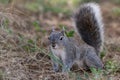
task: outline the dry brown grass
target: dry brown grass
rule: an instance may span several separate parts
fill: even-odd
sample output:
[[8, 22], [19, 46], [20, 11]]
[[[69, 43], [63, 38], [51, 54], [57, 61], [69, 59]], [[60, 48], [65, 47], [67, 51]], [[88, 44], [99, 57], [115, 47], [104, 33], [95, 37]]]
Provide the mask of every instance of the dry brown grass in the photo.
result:
[[[40, 14], [36, 17], [35, 15], [31, 16], [25, 15], [28, 13], [21, 11], [23, 10], [16, 9], [12, 10], [7, 8], [5, 9], [1, 8], [0, 15], [0, 80], [76, 80], [76, 77], [81, 76], [79, 77], [84, 78], [81, 80], [86, 80], [85, 76], [84, 75], [84, 71], [81, 71], [79, 70], [75, 72], [73, 72], [69, 74], [64, 74], [60, 72], [59, 73], [55, 73], [52, 68], [50, 59], [48, 55], [49, 53], [49, 51], [47, 47], [47, 37], [50, 31], [50, 27], [47, 26], [51, 26], [54, 25], [58, 26], [60, 24], [67, 25], [65, 26], [70, 26], [69, 29], [71, 27], [71, 20], [69, 19], [62, 19], [50, 14], [45, 14], [44, 16]], [[107, 16], [109, 15], [106, 16], [106, 12], [108, 13], [104, 7], [108, 6], [104, 4], [102, 9], [104, 13], [103, 13], [105, 20], [106, 25], [105, 23], [106, 28], [105, 31], [105, 35], [107, 36], [105, 39], [106, 53], [105, 51], [106, 55], [103, 59], [104, 63], [106, 63], [106, 61], [111, 60], [119, 67], [120, 63], [119, 61], [120, 59], [120, 30], [119, 32], [120, 28], [119, 26], [120, 24], [119, 22], [120, 20], [116, 21], [117, 20], [112, 19], [112, 22], [116, 24], [117, 25], [112, 25], [111, 22], [111, 20], [108, 19], [111, 18], [111, 15]], [[101, 75], [101, 79], [99, 80], [107, 80], [108, 77], [112, 78], [112, 80], [119, 80], [120, 78], [120, 70], [116, 71], [118, 72], [113, 73], [109, 73], [109, 75], [105, 76], [102, 73]], [[37, 31], [35, 29], [33, 23], [35, 19], [38, 19], [40, 21], [41, 31]], [[89, 77], [94, 77], [94, 75], [90, 73], [87, 73], [91, 76]], [[42, 31], [44, 30], [47, 32], [43, 33]], [[51, 15], [52, 17], [52, 18], [50, 17]], [[56, 27], [57, 29], [59, 28], [57, 27]], [[78, 74], [78, 75], [75, 74], [79, 73]]]

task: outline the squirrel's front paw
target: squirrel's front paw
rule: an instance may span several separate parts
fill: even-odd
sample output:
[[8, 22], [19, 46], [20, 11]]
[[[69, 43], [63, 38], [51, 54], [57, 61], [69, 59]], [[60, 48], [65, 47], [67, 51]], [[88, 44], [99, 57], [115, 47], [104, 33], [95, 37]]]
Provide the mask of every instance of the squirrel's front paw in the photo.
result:
[[57, 64], [53, 64], [53, 69], [55, 72], [59, 72], [59, 65]]
[[59, 69], [55, 67], [52, 69], [56, 72], [59, 72]]

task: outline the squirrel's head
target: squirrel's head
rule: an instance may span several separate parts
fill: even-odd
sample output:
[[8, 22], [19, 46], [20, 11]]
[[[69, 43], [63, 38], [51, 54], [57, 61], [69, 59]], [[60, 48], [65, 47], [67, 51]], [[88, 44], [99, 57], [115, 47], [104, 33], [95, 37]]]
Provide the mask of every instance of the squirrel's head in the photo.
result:
[[64, 30], [57, 32], [59, 31], [56, 31], [53, 29], [49, 37], [48, 37], [50, 44], [51, 47], [55, 49], [58, 48], [62, 48], [64, 44], [65, 36], [65, 31]]

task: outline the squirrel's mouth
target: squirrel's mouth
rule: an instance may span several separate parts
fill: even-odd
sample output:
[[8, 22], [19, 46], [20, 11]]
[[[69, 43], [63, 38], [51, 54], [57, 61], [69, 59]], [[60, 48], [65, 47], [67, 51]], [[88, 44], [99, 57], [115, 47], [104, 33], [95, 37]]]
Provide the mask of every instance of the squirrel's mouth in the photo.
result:
[[52, 48], [55, 49], [56, 47], [56, 45], [54, 44], [52, 44]]

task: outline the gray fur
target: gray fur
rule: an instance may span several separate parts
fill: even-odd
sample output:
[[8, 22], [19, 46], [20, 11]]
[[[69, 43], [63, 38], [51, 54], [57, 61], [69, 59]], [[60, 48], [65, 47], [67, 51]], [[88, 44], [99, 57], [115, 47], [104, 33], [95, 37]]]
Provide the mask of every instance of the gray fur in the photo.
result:
[[[102, 36], [103, 34], [101, 30], [102, 30], [102, 26], [100, 26], [101, 23], [95, 15], [98, 13], [94, 12], [94, 7], [97, 4], [91, 3], [93, 4], [89, 3], [88, 4], [82, 5], [78, 11], [77, 13], [76, 11], [74, 18], [75, 18], [76, 28], [77, 29], [79, 34], [80, 34], [82, 38], [87, 44], [81, 45], [76, 45], [76, 41], [72, 38], [69, 38], [65, 35], [64, 30], [60, 32], [58, 32], [54, 30], [51, 33], [49, 37], [50, 45], [50, 49], [52, 53], [55, 57], [59, 58], [60, 62], [62, 62], [62, 71], [65, 72], [70, 70], [74, 63], [77, 63], [79, 67], [83, 68], [84, 69], [89, 69], [91, 67], [98, 68], [96, 69], [101, 68], [102, 70], [103, 66], [102, 61], [100, 59], [98, 55], [100, 51], [100, 47], [102, 46], [103, 41]], [[52, 59], [53, 64], [53, 68], [56, 72], [60, 70], [59, 64]], [[94, 6], [90, 6], [89, 6], [89, 4], [92, 5]]]

